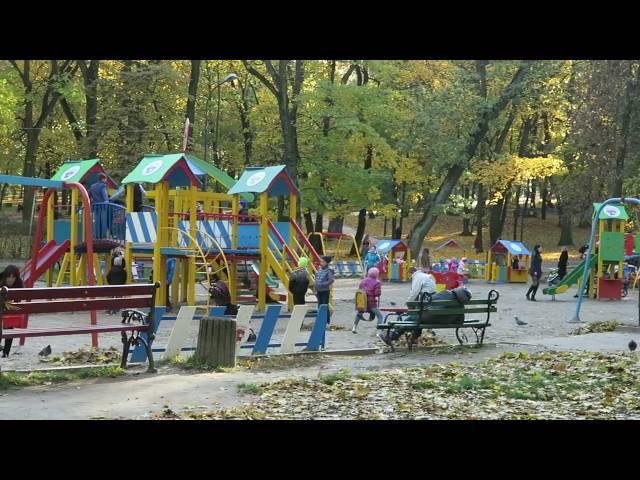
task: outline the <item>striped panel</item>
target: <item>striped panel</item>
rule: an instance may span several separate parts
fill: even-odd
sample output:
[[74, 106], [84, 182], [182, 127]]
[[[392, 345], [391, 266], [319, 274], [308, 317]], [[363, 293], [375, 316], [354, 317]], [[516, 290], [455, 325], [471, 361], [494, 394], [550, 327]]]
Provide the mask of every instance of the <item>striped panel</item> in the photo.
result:
[[157, 239], [157, 216], [155, 212], [134, 212], [132, 213], [128, 213], [126, 219], [126, 241], [136, 243], [154, 243]]

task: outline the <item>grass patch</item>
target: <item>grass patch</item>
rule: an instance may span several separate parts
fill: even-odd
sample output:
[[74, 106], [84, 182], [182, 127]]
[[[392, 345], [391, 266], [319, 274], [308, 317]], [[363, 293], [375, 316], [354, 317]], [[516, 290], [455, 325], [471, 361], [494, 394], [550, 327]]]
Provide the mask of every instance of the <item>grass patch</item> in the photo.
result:
[[415, 390], [430, 390], [435, 388], [436, 387], [436, 383], [431, 380], [421, 380], [410, 385]]
[[592, 322], [584, 326], [579, 327], [570, 332], [570, 335], [579, 335], [593, 333], [598, 333], [614, 331], [621, 324], [616, 320], [609, 320], [607, 321], [600, 321]]
[[347, 370], [341, 370], [338, 372], [332, 373], [325, 375], [321, 375], [319, 378], [321, 382], [326, 385], [333, 385], [339, 382], [345, 382], [349, 380], [350, 376]]
[[99, 364], [107, 364], [120, 363], [121, 359], [121, 350], [115, 347], [111, 347], [107, 349], [100, 349], [92, 348], [69, 352], [63, 352], [62, 355], [53, 355], [48, 357], [40, 358], [40, 362], [47, 363], [54, 365], [76, 365]]
[[119, 367], [96, 367], [75, 371], [58, 371], [36, 372], [25, 373], [15, 372], [6, 372], [0, 373], [0, 390], [20, 386], [48, 385], [58, 383], [70, 382], [90, 378], [101, 378], [108, 377], [113, 378], [125, 374], [124, 370]]
[[242, 383], [237, 386], [237, 388], [239, 393], [254, 395], [259, 395], [261, 392], [261, 388], [257, 385], [253, 383]]
[[302, 368], [319, 364], [326, 360], [326, 356], [320, 355], [274, 355], [274, 356], [251, 358], [243, 359], [238, 362], [238, 368], [242, 369], [259, 371], [264, 370], [284, 370], [298, 368]]

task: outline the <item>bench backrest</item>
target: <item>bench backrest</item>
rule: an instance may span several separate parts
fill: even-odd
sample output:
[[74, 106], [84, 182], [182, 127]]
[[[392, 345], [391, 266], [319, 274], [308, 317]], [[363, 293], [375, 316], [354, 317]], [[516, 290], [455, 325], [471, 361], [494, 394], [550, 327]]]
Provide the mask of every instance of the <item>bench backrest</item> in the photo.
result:
[[497, 312], [496, 304], [500, 295], [496, 290], [491, 290], [486, 299], [474, 299], [463, 302], [455, 300], [444, 300], [434, 299], [426, 293], [422, 302], [418, 301], [411, 301], [407, 302], [408, 314], [415, 314], [424, 311], [428, 311], [429, 315], [450, 315], [472, 313], [484, 313]]
[[4, 286], [0, 290], [0, 318], [4, 312], [15, 314], [28, 314], [104, 310], [122, 308], [153, 308], [155, 301], [155, 294], [159, 284], [148, 284], [80, 287], [42, 288], [22, 288], [10, 289]]

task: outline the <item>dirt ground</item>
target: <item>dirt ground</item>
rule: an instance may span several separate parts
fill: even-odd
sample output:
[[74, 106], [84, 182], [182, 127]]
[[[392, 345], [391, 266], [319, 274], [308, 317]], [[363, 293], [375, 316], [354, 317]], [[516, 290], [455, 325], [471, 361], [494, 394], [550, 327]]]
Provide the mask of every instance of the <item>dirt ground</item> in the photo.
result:
[[[640, 336], [635, 328], [638, 324], [638, 305], [637, 290], [621, 301], [584, 300], [581, 315], [582, 321], [617, 320], [628, 327], [621, 331], [575, 336], [568, 335], [577, 325], [568, 322], [575, 314], [575, 288], [553, 300], [539, 292], [537, 302], [525, 301], [525, 284], [489, 285], [481, 280], [472, 280], [468, 285], [475, 298], [484, 298], [492, 287], [499, 291], [498, 312], [492, 316], [492, 324], [485, 338], [486, 346], [480, 349], [459, 349], [449, 353], [441, 353], [442, 349], [419, 349], [412, 352], [400, 349], [395, 353], [382, 353], [382, 344], [376, 337], [375, 322], [361, 322], [357, 334], [350, 333], [354, 315], [353, 299], [358, 279], [339, 279], [334, 292], [335, 310], [331, 323], [344, 329], [327, 332], [327, 350], [336, 350], [372, 347], [380, 348], [379, 354], [356, 357], [322, 355], [313, 365], [285, 370], [269, 369], [245, 370], [222, 373], [191, 373], [165, 364], [156, 375], [145, 374], [143, 367], [134, 367], [121, 378], [95, 380], [55, 386], [30, 387], [0, 392], [0, 419], [52, 418], [77, 419], [97, 417], [112, 418], [152, 418], [155, 412], [165, 408], [181, 411], [190, 409], [234, 406], [251, 398], [237, 391], [238, 383], [260, 383], [299, 375], [314, 377], [321, 373], [347, 369], [353, 372], [457, 361], [477, 361], [498, 355], [505, 351], [538, 350], [542, 349], [608, 351], [624, 350], [630, 338], [640, 341]], [[43, 368], [37, 353], [47, 345], [51, 345], [54, 355], [90, 346], [89, 336], [30, 339], [8, 359], [0, 359], [0, 367], [5, 370]], [[63, 325], [88, 323], [88, 314], [33, 316], [29, 325]], [[408, 294], [409, 284], [383, 284], [382, 306], [403, 305]], [[155, 346], [165, 346], [173, 325], [173, 321], [164, 321], [160, 328]], [[100, 347], [121, 346], [118, 334], [100, 336]], [[436, 334], [449, 344], [457, 344], [453, 331], [438, 330]], [[286, 319], [278, 323], [273, 339], [282, 338], [286, 325]], [[195, 345], [198, 325], [195, 321], [186, 347]], [[98, 323], [111, 321], [105, 313], [99, 313]], [[516, 326], [514, 314], [529, 325]], [[300, 340], [308, 338], [310, 331], [302, 330]]]

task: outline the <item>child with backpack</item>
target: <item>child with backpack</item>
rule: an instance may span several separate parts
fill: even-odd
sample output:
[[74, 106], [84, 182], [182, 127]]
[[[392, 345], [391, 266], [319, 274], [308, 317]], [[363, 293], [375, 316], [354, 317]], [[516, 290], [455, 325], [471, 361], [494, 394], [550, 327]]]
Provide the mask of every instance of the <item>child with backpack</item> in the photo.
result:
[[360, 282], [359, 287], [360, 291], [359, 293], [361, 297], [363, 293], [366, 297], [366, 304], [362, 306], [357, 304], [361, 302], [356, 301], [356, 307], [357, 311], [352, 329], [352, 333], [357, 333], [357, 326], [360, 320], [364, 320], [364, 313], [369, 313], [369, 319], [366, 321], [372, 321], [375, 315], [379, 324], [383, 323], [383, 317], [378, 307], [379, 302], [379, 298], [381, 295], [381, 283], [378, 279], [379, 275], [379, 270], [374, 267], [368, 270], [367, 277]]

